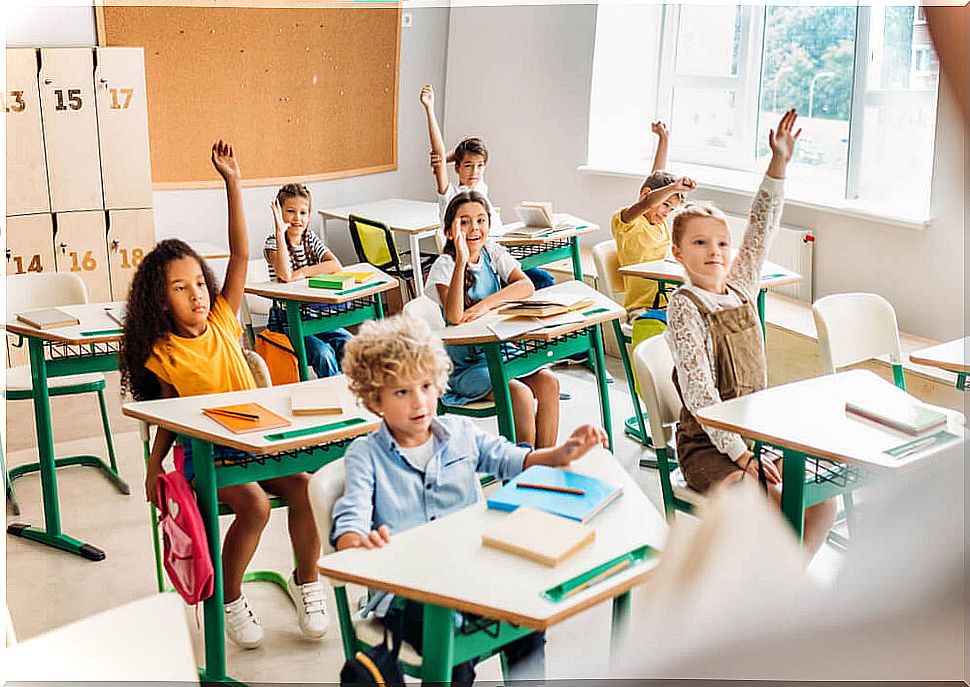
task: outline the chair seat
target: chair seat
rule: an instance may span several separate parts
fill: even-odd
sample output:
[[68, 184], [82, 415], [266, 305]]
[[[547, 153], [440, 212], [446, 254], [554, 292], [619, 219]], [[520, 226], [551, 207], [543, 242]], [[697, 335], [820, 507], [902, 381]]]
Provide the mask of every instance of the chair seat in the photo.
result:
[[[48, 389], [66, 389], [67, 387], [97, 384], [105, 385], [105, 376], [99, 372], [48, 378]], [[6, 369], [6, 393], [32, 392], [32, 381], [29, 365], [25, 365]]]
[[621, 331], [624, 336], [628, 338], [632, 338], [632, 334], [633, 330], [631, 324], [624, 322], [622, 322], [620, 326], [621, 327]]
[[[355, 619], [354, 624], [355, 631], [359, 640], [370, 646], [374, 646], [379, 644], [383, 641], [384, 633], [384, 625], [378, 620], [372, 616], [366, 619]], [[399, 657], [401, 661], [415, 667], [420, 667], [422, 663], [422, 658], [408, 643], [404, 642], [401, 646]]]
[[697, 508], [702, 507], [708, 500], [706, 496], [688, 486], [679, 467], [671, 473], [670, 477], [674, 495], [678, 499], [686, 502]]
[[479, 411], [494, 410], [495, 406], [494, 401], [489, 399], [485, 399], [481, 400], [473, 401], [467, 403], [458, 405], [448, 404], [442, 404], [448, 409], [461, 409], [473, 411]]

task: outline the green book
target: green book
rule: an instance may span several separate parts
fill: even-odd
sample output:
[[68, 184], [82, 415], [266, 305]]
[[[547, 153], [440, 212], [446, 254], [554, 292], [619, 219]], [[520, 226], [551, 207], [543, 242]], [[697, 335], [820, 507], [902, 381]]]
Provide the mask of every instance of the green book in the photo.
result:
[[308, 287], [337, 290], [347, 289], [356, 283], [356, 277], [352, 274], [343, 274], [337, 273], [335, 274], [327, 274], [311, 276], [308, 280]]

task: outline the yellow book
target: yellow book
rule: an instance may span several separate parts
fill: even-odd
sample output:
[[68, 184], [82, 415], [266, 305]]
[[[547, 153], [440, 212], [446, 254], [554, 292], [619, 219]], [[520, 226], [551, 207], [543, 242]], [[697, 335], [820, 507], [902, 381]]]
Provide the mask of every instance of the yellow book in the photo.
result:
[[499, 524], [482, 534], [482, 544], [534, 560], [548, 566], [552, 567], [593, 542], [595, 538], [595, 530], [582, 523], [526, 506], [520, 506], [511, 513], [502, 519]]

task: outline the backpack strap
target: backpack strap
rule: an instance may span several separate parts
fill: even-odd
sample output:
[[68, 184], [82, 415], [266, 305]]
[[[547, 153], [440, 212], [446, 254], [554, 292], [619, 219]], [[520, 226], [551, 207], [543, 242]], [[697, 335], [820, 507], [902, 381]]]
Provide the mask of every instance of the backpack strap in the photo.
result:
[[365, 652], [358, 652], [355, 656], [356, 660], [369, 672], [376, 685], [386, 685], [386, 680], [377, 666]]
[[295, 358], [297, 358], [296, 353], [292, 350], [281, 345], [265, 336], [262, 332], [256, 336], [257, 338], [269, 345], [282, 351], [284, 351]]

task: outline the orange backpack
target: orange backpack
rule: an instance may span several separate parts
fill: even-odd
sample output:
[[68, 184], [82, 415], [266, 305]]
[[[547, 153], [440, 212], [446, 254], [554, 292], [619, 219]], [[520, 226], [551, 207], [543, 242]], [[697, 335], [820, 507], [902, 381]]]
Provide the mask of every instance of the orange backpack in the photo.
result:
[[256, 351], [265, 361], [269, 370], [271, 379], [274, 386], [298, 382], [300, 381], [298, 364], [298, 360], [288, 336], [280, 332], [265, 330], [257, 334], [255, 347]]

